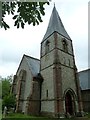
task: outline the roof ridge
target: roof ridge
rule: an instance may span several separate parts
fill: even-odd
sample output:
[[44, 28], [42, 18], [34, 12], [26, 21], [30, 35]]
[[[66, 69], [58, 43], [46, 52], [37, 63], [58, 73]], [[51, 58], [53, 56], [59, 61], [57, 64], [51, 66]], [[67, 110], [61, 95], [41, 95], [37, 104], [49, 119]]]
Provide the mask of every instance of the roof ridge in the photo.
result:
[[40, 61], [40, 59], [36, 58], [33, 57], [25, 54], [22, 56], [28, 57], [32, 59], [34, 59]]
[[89, 68], [82, 70], [78, 72], [78, 73], [90, 70], [90, 68]]

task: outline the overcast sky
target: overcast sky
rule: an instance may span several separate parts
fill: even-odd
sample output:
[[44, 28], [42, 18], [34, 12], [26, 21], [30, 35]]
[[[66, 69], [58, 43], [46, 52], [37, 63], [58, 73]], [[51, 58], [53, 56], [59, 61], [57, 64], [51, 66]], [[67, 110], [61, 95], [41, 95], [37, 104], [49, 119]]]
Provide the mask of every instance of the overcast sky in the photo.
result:
[[[88, 68], [88, 0], [52, 0], [51, 4], [48, 6], [47, 4], [45, 7], [45, 15], [43, 18], [43, 23], [39, 23], [41, 24], [38, 26], [26, 25], [24, 29], [18, 29], [15, 27], [13, 27], [13, 23], [14, 24], [11, 16], [6, 16], [6, 18], [5, 19], [10, 26], [11, 28], [6, 31], [4, 29], [0, 29], [0, 75], [3, 77], [5, 77], [12, 74], [14, 75], [16, 72], [22, 58], [23, 54], [26, 54], [33, 57], [39, 58], [40, 56], [40, 44], [46, 31], [53, 7], [55, 1], [55, 5], [58, 12], [61, 18], [65, 28], [67, 32], [71, 38], [73, 42], [74, 51], [76, 63], [79, 72], [80, 71]], [[61, 2], [58, 2], [59, 1]]]

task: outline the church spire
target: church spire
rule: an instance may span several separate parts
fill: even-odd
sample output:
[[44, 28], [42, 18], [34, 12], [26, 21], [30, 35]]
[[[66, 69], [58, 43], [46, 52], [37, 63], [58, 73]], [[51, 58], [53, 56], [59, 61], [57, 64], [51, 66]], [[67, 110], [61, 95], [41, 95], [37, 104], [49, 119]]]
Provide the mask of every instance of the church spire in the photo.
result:
[[47, 30], [45, 35], [44, 36], [43, 41], [47, 38], [54, 32], [56, 31], [57, 32], [65, 37], [69, 39], [71, 39], [66, 31], [62, 22], [56, 9], [55, 5], [54, 4], [54, 8], [53, 8], [51, 16], [49, 22]]

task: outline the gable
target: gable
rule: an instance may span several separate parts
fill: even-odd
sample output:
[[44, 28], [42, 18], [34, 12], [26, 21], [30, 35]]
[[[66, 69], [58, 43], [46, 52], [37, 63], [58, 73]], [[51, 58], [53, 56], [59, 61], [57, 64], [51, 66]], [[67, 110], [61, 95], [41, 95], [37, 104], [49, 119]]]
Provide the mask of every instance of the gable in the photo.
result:
[[23, 69], [27, 71], [28, 70], [30, 70], [33, 76], [35, 76], [39, 73], [40, 67], [40, 60], [37, 59], [26, 55], [23, 55], [22, 59], [19, 66], [16, 74], [18, 74], [19, 73], [21, 69]]

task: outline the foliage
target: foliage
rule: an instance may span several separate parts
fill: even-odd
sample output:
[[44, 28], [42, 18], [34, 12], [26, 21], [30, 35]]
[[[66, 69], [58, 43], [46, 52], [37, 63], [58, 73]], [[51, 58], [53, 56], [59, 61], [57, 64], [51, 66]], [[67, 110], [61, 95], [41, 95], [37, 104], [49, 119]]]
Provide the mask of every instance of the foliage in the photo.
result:
[[90, 111], [88, 114], [88, 118], [90, 118]]
[[2, 83], [2, 98], [3, 98], [8, 95], [9, 95], [11, 88], [12, 76], [13, 75], [6, 77], [8, 78], [3, 78], [1, 79]]
[[13, 75], [9, 75], [11, 76], [7, 76], [6, 80], [10, 82], [10, 85], [13, 81]]
[[10, 94], [8, 95], [3, 98], [2, 107], [3, 109], [5, 105], [6, 106], [7, 106], [8, 109], [13, 108], [14, 108], [16, 104], [15, 97], [13, 94]]
[[6, 106], [9, 108], [12, 107], [15, 107], [15, 101], [16, 103], [14, 95], [10, 93], [11, 89], [12, 78], [12, 74], [11, 76], [9, 76], [6, 78], [1, 78], [2, 82], [2, 100], [3, 98], [2, 105], [3, 109], [5, 105]]
[[5, 80], [2, 81], [2, 98], [3, 98], [9, 94], [10, 92], [10, 87], [11, 85], [9, 81], [5, 79]]
[[14, 25], [15, 26], [18, 28], [20, 27], [24, 28], [25, 23], [31, 24], [32, 23], [34, 27], [37, 23], [38, 26], [41, 21], [42, 23], [42, 18], [40, 17], [45, 15], [45, 10], [44, 5], [47, 4], [49, 5], [49, 2], [18, 2], [14, 1], [12, 2], [2, 2], [2, 14], [1, 27], [4, 27], [5, 31], [6, 30], [11, 27], [9, 27], [9, 26], [4, 20], [5, 15], [8, 13], [8, 15], [12, 14], [13, 15]]

